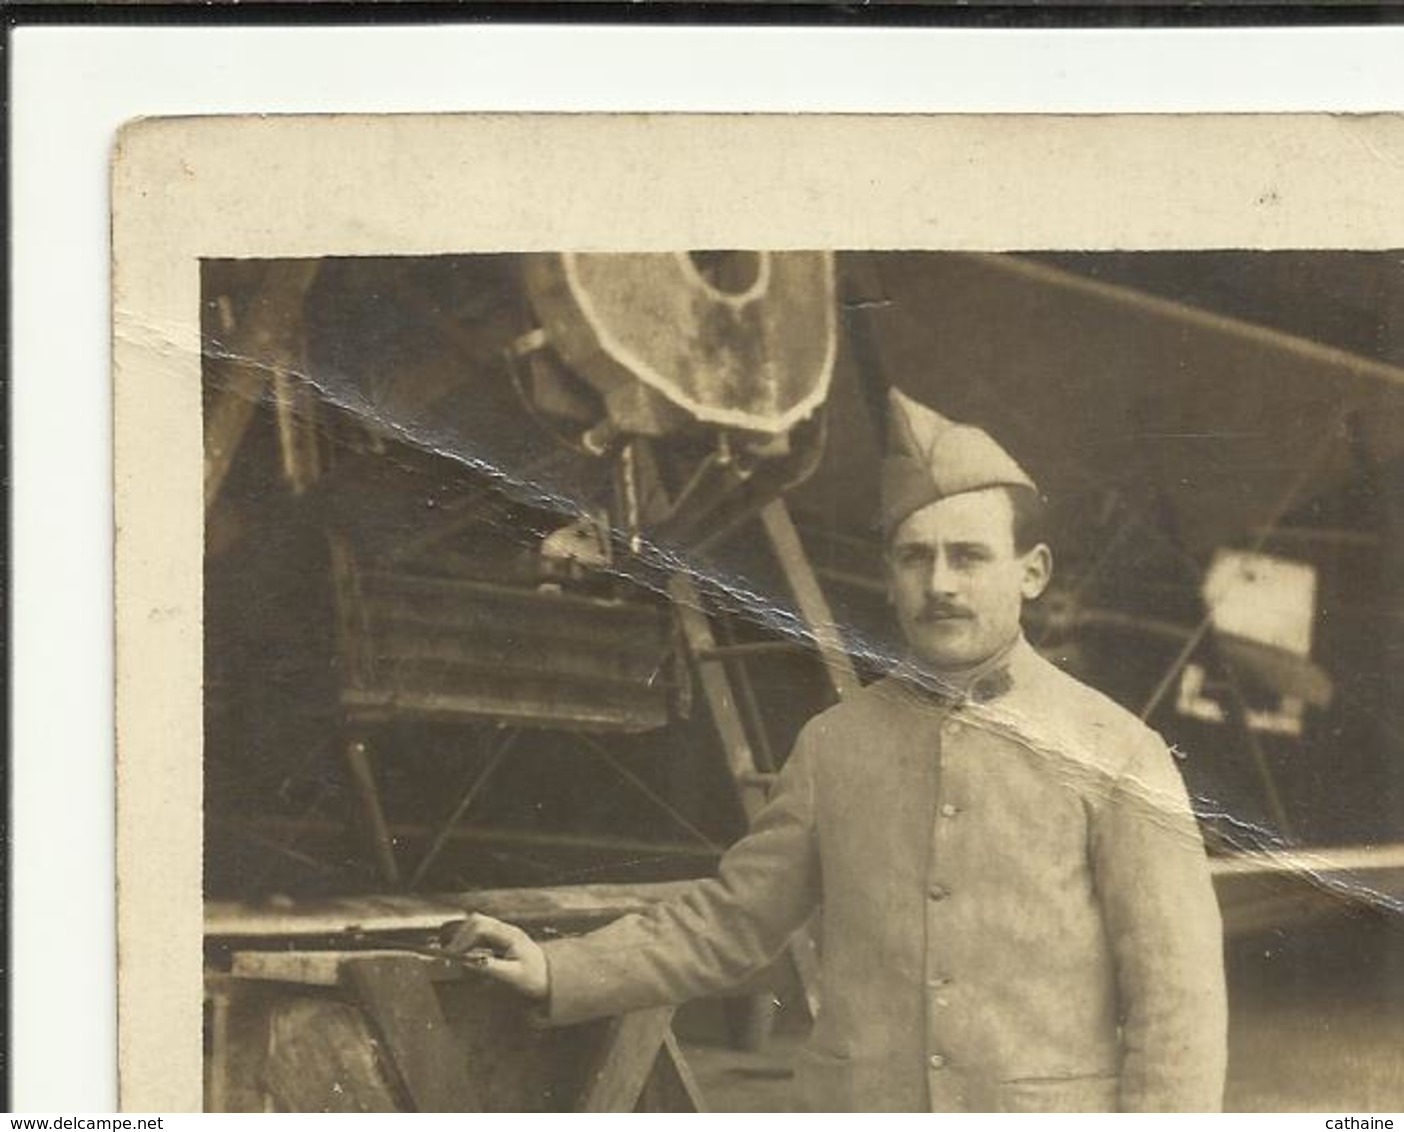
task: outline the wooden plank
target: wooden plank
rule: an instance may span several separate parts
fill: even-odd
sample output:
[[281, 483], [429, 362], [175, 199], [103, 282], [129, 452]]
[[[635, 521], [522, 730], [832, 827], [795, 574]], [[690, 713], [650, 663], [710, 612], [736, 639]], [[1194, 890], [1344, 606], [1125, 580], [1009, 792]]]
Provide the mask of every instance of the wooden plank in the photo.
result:
[[230, 1058], [230, 1009], [231, 997], [234, 992], [228, 977], [207, 971], [204, 980], [205, 1002], [205, 1034], [207, 1054], [204, 1070], [204, 1106], [206, 1111], [217, 1112], [228, 1111], [230, 1091], [228, 1077]]
[[723, 644], [697, 653], [698, 659], [705, 660], [723, 659], [728, 660], [779, 654], [789, 654], [805, 651], [806, 646], [801, 642], [789, 639], [773, 640]]
[[[731, 683], [721, 665], [711, 663], [694, 665], [726, 755], [727, 762], [748, 821], [753, 819], [765, 805], [768, 795], [766, 780], [759, 775], [755, 757], [734, 699]], [[689, 650], [696, 656], [717, 646], [702, 608], [700, 595], [689, 577], [679, 574], [670, 578], [669, 587]], [[819, 964], [812, 932], [807, 926], [791, 940], [789, 947], [812, 1017], [817, 1017], [819, 1009]], [[834, 667], [825, 665], [833, 679]], [[763, 1002], [754, 1009], [769, 1009]]]
[[[434, 930], [447, 921], [476, 911], [530, 927], [570, 922], [603, 921], [646, 910], [655, 903], [681, 895], [691, 887], [691, 881], [638, 884], [610, 884], [487, 890], [473, 892], [312, 898], [276, 908], [262, 903], [211, 901], [205, 907], [205, 934], [210, 937], [267, 937], [330, 936], [353, 930], [372, 932]], [[1366, 874], [1363, 882], [1383, 891], [1404, 894], [1404, 844], [1371, 847], [1333, 847], [1278, 853], [1252, 853], [1210, 858], [1210, 870], [1217, 877], [1239, 873], [1287, 873], [1310, 877], [1337, 874]], [[629, 842], [642, 852], [647, 850], [647, 842]], [[340, 827], [328, 822], [328, 832]]]
[[421, 717], [418, 722], [440, 719], [447, 721], [490, 721], [512, 726], [556, 726], [565, 721], [579, 728], [611, 732], [649, 730], [666, 722], [666, 702], [662, 694], [651, 697], [634, 696], [621, 703], [602, 704], [603, 691], [568, 702], [561, 697], [543, 694], [530, 703], [521, 696], [479, 696], [461, 692], [454, 694], [424, 693], [393, 689], [346, 689], [341, 697], [344, 707], [360, 724], [385, 723], [408, 714]]
[[[1284, 874], [1312, 878], [1338, 874], [1374, 873], [1386, 878], [1395, 872], [1404, 877], [1404, 841], [1378, 845], [1304, 848], [1280, 851], [1270, 850], [1239, 853], [1210, 859], [1210, 870], [1215, 876], [1244, 873]], [[1404, 887], [1394, 889], [1404, 893]]]
[[[225, 346], [213, 352], [207, 346], [202, 359], [218, 389], [205, 423], [205, 505], [207, 513], [220, 491], [259, 399], [273, 374], [275, 381], [286, 383], [289, 375], [301, 372], [300, 346], [293, 334], [301, 318], [305, 298], [320, 268], [319, 260], [272, 261], [267, 265], [256, 297], [247, 304], [248, 315], [242, 326], [229, 326]], [[311, 397], [304, 389], [303, 398], [311, 405]], [[283, 430], [280, 412], [280, 435]]]
[[[744, 721], [754, 744], [756, 766], [763, 772], [774, 773], [778, 764], [770, 742], [769, 731], [749, 674], [749, 666], [733, 652], [727, 671]], [[713, 658], [718, 653], [726, 654], [729, 649], [747, 650], [748, 645], [737, 643], [733, 622], [730, 617], [724, 616], [718, 621], [723, 643], [712, 651]], [[751, 642], [751, 644], [768, 645], [779, 644], [793, 647], [801, 643], [788, 639], [780, 642]]]
[[498, 767], [522, 735], [520, 731], [509, 731], [506, 735], [495, 741], [486, 759], [435, 836], [423, 853], [411, 875], [410, 887], [418, 887], [433, 865], [456, 827], [470, 809]]
[[1246, 853], [1211, 859], [1210, 865], [1227, 935], [1245, 934], [1275, 926], [1300, 924], [1325, 915], [1340, 914], [1352, 907], [1384, 909], [1395, 908], [1404, 897], [1404, 845], [1311, 849]]
[[[659, 841], [599, 834], [540, 832], [527, 829], [469, 824], [452, 829], [447, 840], [496, 846], [625, 854], [645, 858], [684, 858], [698, 862], [715, 861], [721, 854], [720, 850], [696, 841]], [[254, 842], [281, 849], [280, 840], [291, 838], [343, 838], [345, 825], [331, 818], [269, 816], [241, 820], [219, 819], [222, 827], [239, 832]], [[388, 827], [396, 843], [428, 841], [436, 831], [428, 825], [417, 823], [394, 823]], [[757, 785], [765, 786], [771, 779], [764, 775], [756, 777]], [[303, 863], [316, 864], [315, 860], [302, 853]]]
[[401, 1112], [403, 1105], [380, 1067], [375, 1044], [363, 1015], [348, 1003], [320, 998], [297, 998], [277, 1003], [269, 1016], [269, 1044], [262, 1076], [270, 1099], [279, 1112]]
[[434, 688], [452, 680], [484, 673], [508, 680], [561, 681], [570, 685], [639, 692], [650, 691], [660, 683], [656, 677], [666, 651], [656, 638], [643, 643], [648, 647], [624, 650], [599, 637], [593, 642], [555, 642], [489, 634], [447, 625], [441, 622], [405, 629], [376, 624], [369, 647], [376, 664], [399, 661], [430, 662], [434, 668], [447, 669], [447, 675], [416, 686]]
[[844, 647], [831, 610], [798, 535], [784, 499], [776, 499], [761, 509], [761, 520], [770, 544], [798, 606], [801, 615], [814, 635], [815, 642], [834, 690], [840, 699], [847, 698], [861, 689], [861, 685], [851, 660]]
[[447, 1023], [424, 964], [414, 956], [376, 956], [365, 958], [346, 958], [341, 965], [346, 984], [354, 990], [382, 1040], [415, 1112], [452, 1112], [479, 1111], [482, 1107], [471, 1079], [465, 1055]]
[[215, 391], [204, 419], [204, 498], [207, 513], [216, 500], [238, 449], [251, 422], [266, 379], [264, 373], [252, 367], [230, 366], [231, 375], [226, 386]]
[[436, 609], [445, 602], [473, 621], [523, 631], [550, 634], [554, 625], [574, 631], [649, 630], [659, 627], [660, 607], [645, 602], [532, 589], [477, 580], [445, 578], [425, 574], [368, 569], [363, 576], [368, 598], [393, 602], [411, 602], [416, 598], [434, 600]]
[[467, 974], [462, 964], [448, 959], [439, 959], [391, 949], [268, 951], [236, 951], [231, 957], [231, 975], [239, 979], [293, 983], [308, 986], [342, 986], [342, 966], [345, 961], [394, 958], [423, 966], [427, 978], [433, 981], [458, 981]]
[[234, 902], [209, 902], [205, 908], [205, 932], [208, 937], [266, 938], [271, 937], [329, 936], [352, 931], [373, 932], [435, 930], [447, 921], [478, 912], [528, 927], [585, 921], [604, 921], [643, 911], [659, 901], [673, 898], [691, 889], [691, 881], [641, 884], [611, 884], [487, 890], [446, 894], [387, 894], [370, 896], [315, 898], [280, 907]]
[[361, 739], [351, 739], [345, 747], [345, 755], [353, 788], [360, 801], [364, 825], [374, 856], [383, 878], [392, 887], [399, 887], [400, 877], [392, 840], [388, 830], [366, 744]]
[[215, 1112], [250, 1112], [267, 1111], [269, 1103], [265, 1071], [272, 1042], [270, 1017], [278, 994], [282, 989], [270, 984], [240, 981], [225, 973], [207, 970], [205, 974], [206, 999], [223, 1002], [218, 1017], [207, 1017], [208, 1032], [205, 1110]]
[[441, 989], [440, 1002], [446, 1018], [458, 1040], [475, 1083], [481, 1112], [561, 1111], [579, 1093], [579, 1045], [595, 1032], [591, 1026], [551, 1028], [541, 1026], [531, 1003], [507, 987], [480, 977]]
[[[729, 770], [736, 783], [741, 803], [748, 820], [753, 819], [766, 802], [766, 791], [751, 781], [757, 770], [756, 760], [734, 699], [730, 682], [722, 666], [707, 663], [694, 666], [723, 748]], [[689, 650], [694, 657], [706, 655], [716, 649], [717, 644], [707, 620], [697, 588], [690, 578], [682, 574], [675, 574], [669, 579], [668, 588]]]
[[597, 1059], [587, 1077], [576, 1111], [601, 1113], [634, 1111], [647, 1080], [651, 1074], [670, 1031], [673, 1007], [663, 1007], [636, 1011], [611, 1019]]
[[283, 474], [294, 494], [301, 495], [314, 483], [320, 474], [321, 461], [317, 425], [317, 400], [303, 376], [306, 364], [302, 357], [293, 358], [292, 369], [281, 369], [273, 373], [271, 384]]
[[635, 1110], [639, 1112], [689, 1112], [704, 1113], [708, 1111], [704, 1096], [671, 1028], [666, 1035], [655, 1065], [646, 1082]]

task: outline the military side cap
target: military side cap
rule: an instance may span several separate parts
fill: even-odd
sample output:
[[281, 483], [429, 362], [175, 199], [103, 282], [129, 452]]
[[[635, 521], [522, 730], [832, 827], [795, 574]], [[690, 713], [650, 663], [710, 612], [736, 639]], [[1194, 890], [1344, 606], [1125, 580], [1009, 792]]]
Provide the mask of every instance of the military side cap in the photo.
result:
[[982, 428], [955, 422], [893, 388], [889, 390], [888, 451], [882, 466], [882, 518], [885, 537], [889, 538], [904, 519], [921, 508], [952, 495], [999, 486], [1022, 487], [1037, 491], [1035, 483], [1010, 455]]

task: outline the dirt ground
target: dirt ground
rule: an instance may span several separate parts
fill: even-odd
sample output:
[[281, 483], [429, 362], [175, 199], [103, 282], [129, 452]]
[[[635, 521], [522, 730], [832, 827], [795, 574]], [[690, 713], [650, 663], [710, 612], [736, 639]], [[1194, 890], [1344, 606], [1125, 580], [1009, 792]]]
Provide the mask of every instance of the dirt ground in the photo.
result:
[[[1230, 1068], [1224, 1108], [1229, 1111], [1321, 1111], [1359, 1114], [1404, 1111], [1404, 924], [1374, 915], [1355, 915], [1231, 942], [1227, 950], [1230, 994]], [[703, 1013], [691, 1015], [682, 1027], [687, 1055], [713, 1112], [781, 1112], [796, 1108], [791, 1063], [803, 1040], [805, 1024], [781, 1011], [774, 1036], [759, 1054], [729, 1048]]]

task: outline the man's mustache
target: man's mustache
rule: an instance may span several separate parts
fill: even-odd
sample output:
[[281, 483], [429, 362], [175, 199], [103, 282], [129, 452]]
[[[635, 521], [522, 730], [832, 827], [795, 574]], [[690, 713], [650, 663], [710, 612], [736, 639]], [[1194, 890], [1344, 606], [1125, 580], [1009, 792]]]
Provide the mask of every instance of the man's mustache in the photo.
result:
[[917, 618], [921, 622], [955, 619], [973, 619], [973, 612], [964, 607], [947, 603], [938, 603], [927, 604]]

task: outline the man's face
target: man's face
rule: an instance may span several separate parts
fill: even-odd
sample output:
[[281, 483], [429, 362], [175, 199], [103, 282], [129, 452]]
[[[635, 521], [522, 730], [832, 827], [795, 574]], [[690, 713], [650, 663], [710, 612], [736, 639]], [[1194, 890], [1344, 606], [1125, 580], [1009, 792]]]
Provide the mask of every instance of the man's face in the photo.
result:
[[908, 515], [894, 534], [888, 550], [889, 591], [904, 636], [920, 660], [939, 668], [955, 668], [979, 664], [1009, 643], [1018, 631], [1022, 602], [1042, 594], [1051, 573], [1051, 554], [1042, 543], [1019, 555], [1014, 547], [1012, 503], [1005, 489], [991, 488], [950, 496]]

